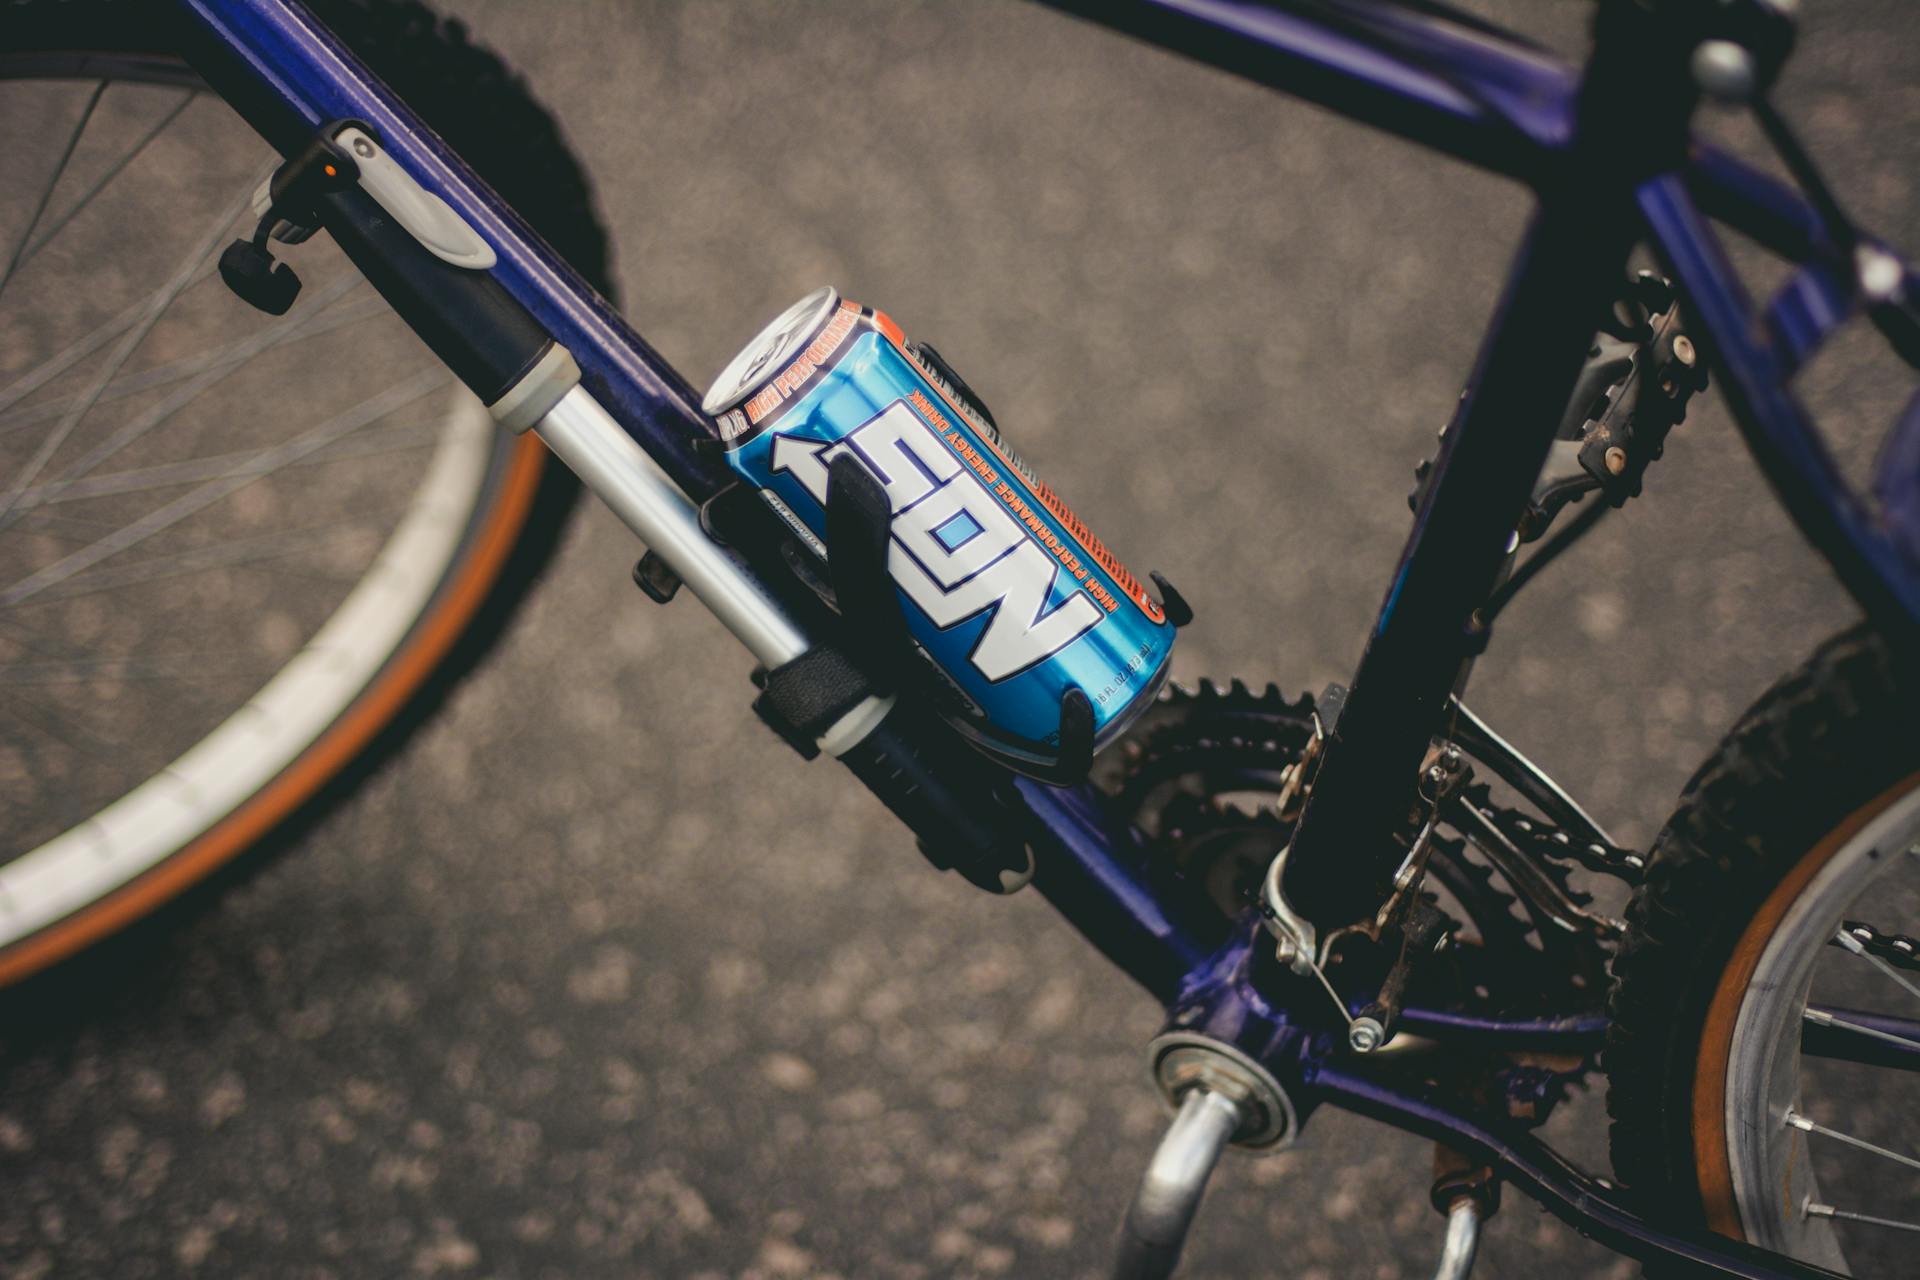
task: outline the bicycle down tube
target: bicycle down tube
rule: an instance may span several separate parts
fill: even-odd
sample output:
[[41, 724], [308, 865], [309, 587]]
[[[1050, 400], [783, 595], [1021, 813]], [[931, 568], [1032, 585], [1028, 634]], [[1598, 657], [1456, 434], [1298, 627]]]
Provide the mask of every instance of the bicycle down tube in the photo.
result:
[[[1685, 65], [1664, 66], [1655, 78], [1681, 87], [1654, 99], [1643, 93], [1647, 31], [1626, 25], [1604, 35], [1585, 88], [1548, 58], [1410, 14], [1377, 42], [1311, 4], [1296, 13], [1221, 0], [1060, 6], [1312, 98], [1485, 167], [1528, 180], [1543, 197], [1375, 627], [1301, 826], [1296, 892], [1310, 912], [1334, 924], [1374, 909], [1389, 865], [1385, 826], [1445, 708], [1460, 668], [1484, 641], [1471, 619], [1496, 577], [1516, 513], [1537, 474], [1591, 332], [1649, 212], [1663, 212], [1663, 251], [1682, 276], [1720, 269], [1690, 238], [1701, 235], [1665, 174], [1685, 172], [1703, 207], [1778, 247], [1819, 244], [1820, 221], [1791, 193], [1709, 151], [1687, 160]], [[691, 387], [292, 0], [179, 0], [191, 31], [188, 55], [202, 75], [283, 155], [299, 151], [326, 121], [364, 120], [411, 178], [442, 199], [498, 253], [488, 277], [578, 364], [579, 386], [561, 396], [541, 434], [659, 552], [681, 541], [675, 568], [726, 618], [770, 665], [807, 647], [806, 607], [783, 582], [705, 537], [694, 509], [729, 481]], [[1106, 814], [1091, 790], [1010, 778], [1034, 852], [1033, 884], [1101, 951], [1168, 1005], [1207, 997], [1213, 1018], [1277, 1017], [1264, 1063], [1311, 1095], [1422, 1131], [1453, 1131], [1509, 1168], [1532, 1194], [1629, 1253], [1678, 1253], [1739, 1276], [1826, 1274], [1717, 1240], [1654, 1231], [1605, 1188], [1433, 1099], [1401, 1100], [1360, 1077], [1320, 1070], [1330, 1053], [1322, 1038], [1290, 1025], [1230, 944], [1220, 949], [1204, 904], [1165, 891], [1143, 868], [1138, 835]], [[1911, 608], [1920, 598], [1909, 568], [1876, 562], [1847, 581]], [[1831, 558], [1846, 548], [1820, 532], [1823, 517], [1840, 524], [1838, 496], [1810, 484], [1791, 507]], [[1590, 1019], [1505, 1030], [1587, 1046], [1595, 1033]], [[1789, 412], [1768, 422], [1780, 438], [1808, 429]], [[1448, 59], [1449, 75], [1433, 74], [1428, 58]], [[1498, 1037], [1498, 1023], [1470, 1028]]]
[[[446, 149], [299, 5], [288, 0], [183, 0], [189, 61], [283, 155], [303, 147], [326, 120], [358, 119], [372, 126], [397, 162], [494, 246], [498, 260], [488, 274], [578, 362], [583, 389], [694, 504], [714, 495], [730, 478], [724, 464], [702, 446], [712, 436], [689, 385]], [[1115, 829], [1084, 789], [1047, 787], [1020, 778], [1016, 784], [1036, 847], [1035, 884], [1091, 942], [1156, 996], [1168, 1000], [1211, 949], [1198, 905], [1162, 901], [1137, 865], [1131, 833]], [[785, 607], [793, 600], [739, 557], [729, 554], [733, 572]], [[601, 435], [603, 450], [616, 447]]]
[[[1632, 199], [1641, 179], [1674, 166], [1683, 154], [1693, 91], [1680, 41], [1653, 44], [1629, 8], [1604, 9], [1593, 57], [1576, 108], [1571, 145], [1536, 181], [1540, 201], [1463, 401], [1442, 439], [1430, 483], [1294, 837], [1285, 890], [1323, 931], [1370, 915], [1385, 898], [1400, 853], [1390, 838], [1420, 763], [1464, 666], [1485, 643], [1475, 612], [1491, 592], [1596, 328], [1600, 326], [1639, 232]], [[1663, 51], [1665, 63], [1647, 58], [1648, 45]]]

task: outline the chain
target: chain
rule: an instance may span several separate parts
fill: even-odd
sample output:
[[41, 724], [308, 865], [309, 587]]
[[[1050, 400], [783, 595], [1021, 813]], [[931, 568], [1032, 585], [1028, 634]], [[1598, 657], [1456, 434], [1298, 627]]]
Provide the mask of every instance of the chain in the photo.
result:
[[1910, 936], [1885, 933], [1870, 924], [1849, 920], [1844, 923], [1843, 929], [1861, 944], [1867, 954], [1874, 956], [1898, 968], [1913, 972], [1920, 972], [1920, 942]]
[[1645, 855], [1600, 841], [1575, 838], [1559, 827], [1525, 811], [1491, 804], [1487, 786], [1476, 786], [1468, 790], [1468, 800], [1491, 817], [1495, 824], [1521, 851], [1559, 865], [1576, 863], [1588, 870], [1637, 885], [1643, 877], [1646, 865]]
[[[1640, 883], [1647, 863], [1643, 854], [1597, 842], [1572, 840], [1565, 831], [1523, 811], [1486, 804], [1484, 788], [1475, 787], [1468, 793], [1521, 851], [1564, 865], [1572, 861], [1594, 872], [1614, 877], [1633, 885]], [[1867, 922], [1848, 920], [1843, 927], [1869, 954], [1907, 972], [1920, 972], [1920, 940], [1908, 935], [1885, 932]]]

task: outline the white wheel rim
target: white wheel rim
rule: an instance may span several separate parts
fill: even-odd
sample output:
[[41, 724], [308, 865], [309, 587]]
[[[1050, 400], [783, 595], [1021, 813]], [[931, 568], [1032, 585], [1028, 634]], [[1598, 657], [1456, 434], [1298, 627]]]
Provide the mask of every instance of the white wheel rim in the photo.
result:
[[1831, 1222], [1801, 1213], [1809, 1199], [1820, 1199], [1805, 1134], [1786, 1124], [1786, 1112], [1799, 1106], [1802, 1018], [1814, 970], [1848, 910], [1878, 878], [1899, 864], [1901, 855], [1920, 835], [1920, 787], [1899, 798], [1846, 841], [1808, 883], [1782, 917], [1759, 957], [1735, 1022], [1725, 1084], [1725, 1125], [1735, 1201], [1746, 1238], [1761, 1246], [1843, 1272], [1849, 1269]]
[[456, 553], [484, 491], [496, 429], [483, 408], [462, 388], [446, 392], [451, 411], [414, 497], [364, 575], [304, 647], [262, 688], [196, 745], [99, 813], [0, 867], [0, 948], [18, 942], [136, 880], [204, 834], [292, 764], [365, 690], [423, 613]]
[[[498, 456], [499, 434], [484, 409], [437, 364], [396, 368], [373, 358], [374, 386], [388, 388], [298, 435], [278, 435], [245, 462], [195, 449], [189, 432], [181, 472], [150, 465], [127, 473], [132, 492], [177, 486], [176, 495], [127, 525], [131, 540], [102, 537], [66, 560], [49, 561], [5, 589], [6, 607], [63, 584], [99, 561], [200, 511], [246, 485], [410, 404], [435, 410], [415, 439], [431, 451], [398, 479], [374, 554], [328, 595], [307, 597], [320, 616], [303, 646], [253, 679], [263, 683], [236, 706], [251, 685], [241, 682], [200, 718], [179, 722], [174, 758], [149, 776], [150, 761], [101, 788], [98, 811], [55, 835], [40, 826], [22, 836], [43, 841], [0, 864], [0, 950], [22, 942], [128, 886], [192, 845], [278, 778], [330, 730], [380, 676], [428, 610], [469, 538]], [[210, 223], [196, 211], [226, 191], [225, 181], [199, 189], [202, 202], [180, 205], [175, 241], [194, 246], [157, 292], [136, 296], [125, 311], [13, 379], [0, 398], [0, 410], [13, 407], [85, 358], [104, 370], [68, 384], [92, 390], [52, 401], [50, 411], [14, 407], [45, 422], [45, 442], [0, 482], [0, 513], [30, 511], [35, 500], [87, 499], [86, 485], [110, 477], [96, 468], [236, 370], [287, 341], [335, 332], [373, 343], [369, 307], [383, 312], [376, 297], [337, 305], [359, 276], [312, 274], [299, 309], [278, 323], [253, 316], [254, 330], [155, 366], [159, 417], [122, 413], [112, 432], [88, 441], [72, 471], [61, 473], [58, 450], [81, 447], [74, 429], [102, 399], [102, 391], [184, 290], [211, 275], [218, 246], [253, 223], [240, 198]], [[214, 98], [152, 90], [137, 73], [124, 81], [137, 96], [113, 146], [96, 153], [95, 167], [62, 189], [60, 179], [109, 87], [123, 82], [103, 65], [70, 135], [34, 137], [60, 155], [23, 230], [0, 247], [0, 288], [68, 225], [88, 234], [73, 215], [108, 203], [90, 203], [163, 132], [194, 126], [193, 144], [244, 172], [259, 143], [230, 113], [216, 119], [188, 110], [196, 100], [218, 108]], [[55, 85], [77, 103], [88, 93], [84, 83], [28, 69], [23, 86]], [[278, 421], [263, 401], [259, 410], [229, 410], [234, 425], [256, 433]], [[243, 613], [217, 620], [213, 635], [247, 622]], [[241, 189], [246, 196], [273, 162], [267, 159]], [[146, 614], [134, 613], [131, 634], [144, 635]], [[30, 306], [17, 314], [27, 324], [38, 314]], [[209, 671], [239, 671], [208, 660]], [[351, 377], [336, 384], [358, 393]]]

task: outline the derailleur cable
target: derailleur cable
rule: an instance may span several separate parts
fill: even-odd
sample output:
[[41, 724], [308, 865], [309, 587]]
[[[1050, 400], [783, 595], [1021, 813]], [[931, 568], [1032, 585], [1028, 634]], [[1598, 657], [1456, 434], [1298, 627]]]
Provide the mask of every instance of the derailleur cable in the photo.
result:
[[1596, 499], [1565, 525], [1557, 530], [1490, 594], [1485, 604], [1477, 611], [1476, 621], [1480, 630], [1488, 628], [1500, 612], [1518, 593], [1523, 587], [1590, 530], [1613, 508]]

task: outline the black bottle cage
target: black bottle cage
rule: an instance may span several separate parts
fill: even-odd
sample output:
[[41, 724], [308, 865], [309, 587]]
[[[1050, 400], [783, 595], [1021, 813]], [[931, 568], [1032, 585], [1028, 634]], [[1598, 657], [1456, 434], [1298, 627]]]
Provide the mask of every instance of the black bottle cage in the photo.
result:
[[[867, 695], [927, 691], [933, 682], [915, 642], [887, 563], [891, 538], [891, 502], [878, 478], [851, 453], [842, 453], [830, 462], [824, 513], [824, 539], [830, 550], [824, 579], [815, 567], [819, 562], [776, 523], [750, 486], [736, 481], [702, 505], [702, 524], [722, 542], [764, 547], [776, 540], [791, 570], [817, 594], [830, 597], [841, 621], [831, 660], [811, 654], [757, 678], [764, 691], [754, 709], [805, 756], [817, 755], [812, 736]], [[1074, 785], [1088, 778], [1094, 751], [1094, 712], [1089, 696], [1070, 685], [1061, 696], [1057, 756], [1052, 766], [1020, 761], [1018, 771], [1055, 785]], [[1194, 616], [1186, 601], [1162, 574], [1149, 574], [1159, 591], [1166, 618], [1176, 627], [1185, 627]], [[670, 583], [654, 581], [644, 561], [636, 569], [636, 580], [656, 601], [671, 596]], [[851, 670], [865, 675], [865, 684], [847, 678]]]

